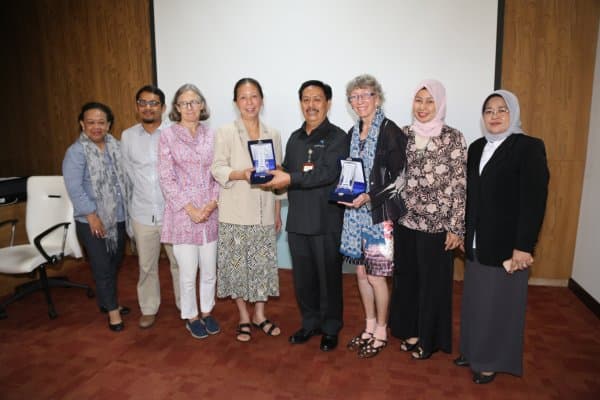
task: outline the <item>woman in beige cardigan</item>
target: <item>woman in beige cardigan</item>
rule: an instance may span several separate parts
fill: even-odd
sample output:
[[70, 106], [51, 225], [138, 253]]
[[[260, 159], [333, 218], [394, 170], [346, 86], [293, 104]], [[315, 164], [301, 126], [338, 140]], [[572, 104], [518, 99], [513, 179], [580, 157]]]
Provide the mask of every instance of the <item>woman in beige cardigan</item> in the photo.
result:
[[[258, 118], [262, 108], [263, 94], [260, 84], [252, 78], [242, 78], [234, 86], [234, 101], [240, 113], [239, 119], [222, 127], [217, 131], [212, 174], [221, 187], [219, 199], [218, 271], [217, 297], [231, 297], [237, 305], [240, 316], [236, 339], [245, 343], [251, 339], [251, 327], [254, 326], [270, 336], [277, 336], [281, 333], [279, 327], [265, 316], [265, 304], [269, 296], [279, 296], [279, 284], [276, 257], [276, 236], [281, 227], [280, 200], [274, 193], [250, 184], [250, 175], [252, 171], [252, 163], [248, 148], [248, 140], [272, 139], [277, 164], [281, 163], [282, 157], [281, 139], [279, 132], [263, 124]], [[254, 310], [251, 316], [247, 302], [254, 303]]]

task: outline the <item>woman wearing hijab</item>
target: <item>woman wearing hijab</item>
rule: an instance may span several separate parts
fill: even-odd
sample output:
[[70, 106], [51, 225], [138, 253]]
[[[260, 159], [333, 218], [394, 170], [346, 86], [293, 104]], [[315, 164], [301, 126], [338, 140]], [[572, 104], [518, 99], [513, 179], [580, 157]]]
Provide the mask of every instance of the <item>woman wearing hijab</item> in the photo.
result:
[[[165, 207], [161, 242], [173, 244], [173, 252], [179, 266], [181, 318], [186, 321], [185, 326], [193, 338], [202, 339], [220, 332], [220, 326], [211, 314], [215, 304], [218, 213], [217, 209], [219, 188], [210, 171], [213, 158], [214, 132], [200, 122], [209, 118], [209, 111], [205, 98], [196, 86], [188, 83], [180, 87], [174, 95], [169, 116], [175, 123], [162, 132], [159, 141], [158, 171], [160, 184], [165, 200]], [[200, 270], [200, 314], [198, 309], [196, 292], [198, 270]]]
[[464, 219], [466, 192], [466, 145], [463, 134], [455, 129], [445, 125], [446, 99], [444, 86], [436, 80], [425, 80], [418, 85], [413, 100], [413, 124], [402, 129], [408, 137], [406, 179], [402, 193], [408, 212], [400, 219], [394, 235], [395, 250], [394, 259], [395, 263], [390, 318], [391, 333], [402, 340], [401, 349], [410, 353], [413, 358], [419, 360], [427, 359], [439, 349], [450, 354], [452, 339], [451, 330], [452, 318], [453, 250], [461, 244], [464, 233]]
[[74, 215], [77, 234], [86, 250], [96, 285], [96, 294], [98, 305], [102, 311], [108, 313], [108, 325], [110, 330], [118, 332], [125, 328], [121, 316], [129, 313], [128, 307], [119, 307], [117, 295], [117, 273], [123, 257], [127, 215], [126, 198], [126, 182], [121, 159], [120, 144], [109, 132], [114, 120], [113, 113], [107, 105], [95, 102], [83, 104], [79, 117], [79, 121], [82, 130], [76, 142], [69, 147], [63, 161], [62, 169], [66, 187], [74, 208]]
[[356, 272], [359, 291], [366, 317], [364, 330], [350, 341], [347, 346], [351, 351], [357, 351], [360, 358], [374, 357], [387, 346], [387, 329], [389, 300], [388, 277], [392, 276], [394, 263], [393, 250], [393, 217], [386, 205], [386, 200], [395, 188], [395, 183], [405, 166], [406, 137], [394, 122], [386, 118], [381, 107], [384, 100], [382, 88], [378, 81], [370, 75], [360, 75], [348, 83], [346, 91], [350, 105], [359, 118], [349, 132], [351, 138], [350, 157], [362, 159], [367, 183], [367, 191], [359, 195], [351, 202], [340, 202], [347, 207], [344, 218], [341, 242], [341, 251], [346, 261], [357, 266]]
[[528, 280], [528, 268], [533, 262], [533, 252], [544, 217], [549, 176], [544, 143], [539, 139], [526, 135], [521, 128], [519, 101], [515, 95], [505, 90], [497, 90], [485, 99], [482, 112], [482, 124], [484, 136], [470, 145], [468, 155], [466, 234], [465, 246], [466, 260], [461, 317], [460, 356], [454, 361], [457, 366], [471, 366], [474, 383], [485, 384], [494, 380], [496, 372], [504, 372], [520, 376], [522, 372], [522, 354]]

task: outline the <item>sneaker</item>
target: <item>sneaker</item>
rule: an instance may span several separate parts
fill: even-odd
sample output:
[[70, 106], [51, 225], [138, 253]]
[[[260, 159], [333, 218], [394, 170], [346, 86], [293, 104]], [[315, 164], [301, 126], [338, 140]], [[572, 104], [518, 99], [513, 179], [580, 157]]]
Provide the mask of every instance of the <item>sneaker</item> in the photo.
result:
[[202, 339], [207, 337], [208, 335], [207, 331], [204, 325], [201, 320], [196, 320], [192, 322], [188, 321], [186, 322], [186, 326], [187, 330], [191, 333], [191, 336], [197, 339]]
[[218, 323], [217, 322], [211, 315], [204, 317], [201, 319], [208, 334], [212, 335], [216, 334], [220, 332], [220, 328]]

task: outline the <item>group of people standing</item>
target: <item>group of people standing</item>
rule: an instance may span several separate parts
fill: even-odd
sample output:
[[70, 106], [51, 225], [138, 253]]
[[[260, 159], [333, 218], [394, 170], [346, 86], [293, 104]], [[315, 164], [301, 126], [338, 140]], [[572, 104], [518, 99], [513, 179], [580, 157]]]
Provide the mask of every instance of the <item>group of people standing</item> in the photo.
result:
[[[96, 284], [100, 309], [108, 313], [108, 327], [121, 332], [128, 309], [117, 302], [117, 271], [122, 259], [126, 231], [135, 241], [139, 258], [138, 300], [142, 315], [138, 324], [144, 329], [154, 325], [160, 304], [158, 261], [162, 243], [169, 259], [176, 303], [189, 334], [198, 339], [219, 333], [220, 327], [212, 312], [216, 297], [233, 299], [239, 313], [236, 340], [250, 342], [253, 328], [269, 336], [281, 335], [280, 327], [267, 317], [265, 306], [269, 298], [279, 294], [275, 239], [281, 228], [281, 199], [289, 200], [287, 229], [295, 292], [302, 319], [301, 328], [288, 338], [291, 344], [301, 344], [320, 334], [320, 350], [335, 350], [343, 323], [342, 262], [355, 265], [358, 290], [364, 308], [365, 326], [346, 346], [361, 358], [373, 358], [388, 346], [388, 331], [400, 340], [400, 348], [416, 360], [429, 359], [436, 351], [452, 352], [453, 253], [459, 247], [467, 256], [461, 319], [460, 356], [453, 361], [459, 366], [471, 366], [474, 383], [490, 383], [498, 372], [522, 375], [522, 353], [528, 273], [545, 210], [549, 175], [543, 141], [527, 136], [521, 128], [519, 103], [515, 95], [502, 89], [491, 93], [483, 102], [481, 121], [484, 136], [467, 147], [463, 133], [445, 124], [446, 94], [442, 83], [430, 79], [418, 84], [414, 93], [411, 124], [401, 128], [384, 116], [384, 91], [375, 77], [360, 74], [346, 86], [347, 99], [358, 120], [347, 133], [327, 120], [333, 89], [317, 79], [304, 82], [297, 91], [305, 123], [288, 138], [284, 157], [280, 133], [259, 119], [264, 97], [259, 81], [244, 77], [235, 84], [232, 95], [240, 117], [214, 132], [201, 122], [209, 118], [208, 103], [196, 85], [185, 84], [176, 91], [169, 116], [173, 124], [168, 126], [161, 121], [166, 108], [164, 92], [153, 86], [143, 86], [135, 96], [140, 123], [124, 131], [120, 144], [109, 132], [114, 119], [109, 107], [100, 103], [86, 103], [80, 112], [81, 135], [67, 151], [63, 164], [63, 175], [74, 206], [77, 232], [88, 254]], [[351, 201], [335, 202], [328, 200], [340, 177], [340, 159], [361, 159], [367, 189]], [[272, 140], [277, 167], [268, 183], [251, 184], [253, 165], [248, 149], [248, 141]], [[200, 275], [198, 310], [197, 291], [198, 270]]]

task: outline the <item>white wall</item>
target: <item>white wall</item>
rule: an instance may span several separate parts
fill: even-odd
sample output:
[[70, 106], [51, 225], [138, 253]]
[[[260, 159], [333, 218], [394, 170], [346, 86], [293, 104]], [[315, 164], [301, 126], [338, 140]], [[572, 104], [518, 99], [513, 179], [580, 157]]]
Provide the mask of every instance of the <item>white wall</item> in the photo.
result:
[[281, 130], [284, 139], [303, 122], [296, 90], [307, 79], [320, 79], [333, 86], [334, 96], [329, 119], [346, 130], [352, 125], [354, 118], [345, 100], [345, 84], [355, 76], [367, 72], [379, 79], [386, 94], [385, 113], [399, 124], [409, 123], [412, 92], [421, 79], [436, 78], [445, 84], [448, 96], [448, 123], [460, 129], [471, 141], [480, 136], [479, 117], [482, 99], [493, 89], [496, 37], [497, 0], [373, 0], [304, 0], [300, 1], [266, 0], [243, 1], [239, 0], [154, 0], [158, 82], [170, 101], [177, 88], [186, 82], [194, 83], [202, 90], [212, 111], [209, 123], [214, 129], [237, 117], [232, 98], [233, 85], [240, 78], [248, 76], [258, 79], [263, 86], [265, 97], [262, 117], [265, 122]]
[[600, 209], [599, 205], [600, 197], [600, 31], [599, 33], [596, 52], [595, 69], [588, 141], [586, 163], [576, 245], [572, 275], [572, 279], [587, 291], [596, 301], [600, 301], [600, 264], [598, 254], [600, 239]]
[[[482, 100], [493, 90], [496, 44], [497, 0], [373, 0], [308, 0], [296, 1], [274, 0], [154, 0], [158, 84], [165, 92], [169, 102], [177, 88], [187, 82], [195, 83], [203, 92], [213, 115], [207, 122], [214, 129], [238, 117], [232, 100], [234, 83], [245, 76], [256, 78], [263, 87], [265, 98], [261, 118], [267, 124], [280, 130], [284, 142], [303, 122], [297, 92], [302, 81], [319, 78], [332, 86], [334, 95], [329, 118], [346, 131], [355, 120], [345, 98], [345, 84], [359, 73], [371, 73], [381, 82], [387, 99], [384, 106], [387, 116], [401, 125], [410, 124], [410, 111], [413, 92], [418, 82], [426, 78], [437, 78], [446, 85], [448, 100], [447, 123], [461, 130], [469, 143], [480, 136], [479, 118]], [[279, 266], [290, 266], [285, 233], [278, 240]]]

